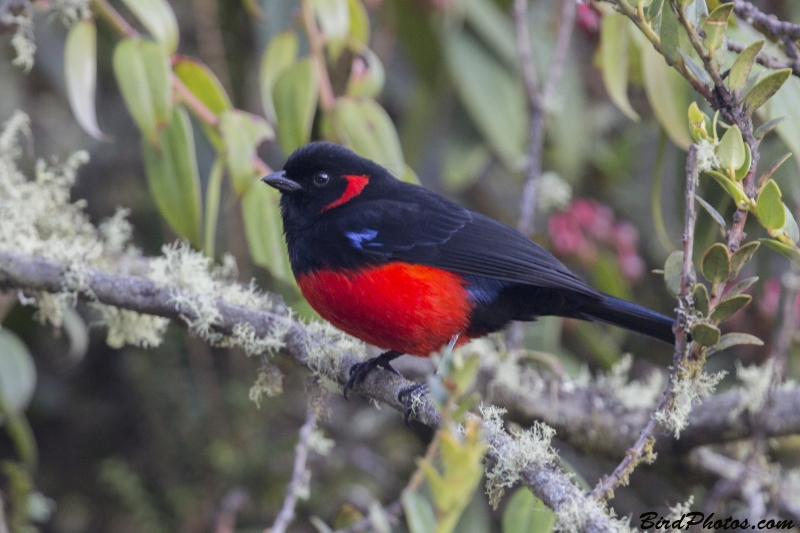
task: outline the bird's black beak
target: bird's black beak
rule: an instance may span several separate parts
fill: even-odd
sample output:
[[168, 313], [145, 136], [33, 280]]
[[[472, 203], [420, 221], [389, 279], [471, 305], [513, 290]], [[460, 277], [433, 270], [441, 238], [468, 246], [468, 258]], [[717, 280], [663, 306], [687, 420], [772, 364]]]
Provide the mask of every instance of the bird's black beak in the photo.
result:
[[261, 181], [283, 192], [287, 192], [288, 193], [297, 191], [302, 189], [301, 185], [294, 181], [287, 178], [284, 171], [278, 171], [263, 177]]

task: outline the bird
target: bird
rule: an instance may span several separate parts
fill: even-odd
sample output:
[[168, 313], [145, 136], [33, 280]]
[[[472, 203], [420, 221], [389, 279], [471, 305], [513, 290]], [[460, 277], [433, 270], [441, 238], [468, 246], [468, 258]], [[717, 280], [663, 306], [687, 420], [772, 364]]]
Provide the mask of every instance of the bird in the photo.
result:
[[380, 165], [340, 145], [328, 142], [312, 142], [292, 152], [281, 170], [262, 177], [262, 181], [280, 191], [280, 209], [291, 268], [303, 296], [319, 315], [342, 331], [386, 351], [352, 367], [343, 393], [361, 384], [368, 374], [379, 367], [399, 375], [390, 362], [404, 354], [425, 357], [447, 345], [456, 346], [504, 328], [513, 321], [531, 321], [542, 316], [559, 316], [610, 324], [674, 345], [674, 319], [593, 289], [541, 246], [513, 228], [460, 205], [424, 187], [398, 180]]

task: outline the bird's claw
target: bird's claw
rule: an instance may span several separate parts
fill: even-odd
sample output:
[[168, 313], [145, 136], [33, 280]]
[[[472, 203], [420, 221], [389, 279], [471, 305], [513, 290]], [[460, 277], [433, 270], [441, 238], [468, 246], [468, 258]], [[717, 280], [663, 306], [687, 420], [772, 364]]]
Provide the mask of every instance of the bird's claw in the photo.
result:
[[414, 412], [413, 405], [415, 400], [428, 392], [428, 385], [425, 383], [418, 383], [411, 386], [401, 389], [398, 394], [398, 400], [404, 403], [404, 421], [407, 427], [409, 424], [409, 416]]
[[391, 366], [390, 362], [399, 355], [395, 352], [387, 352], [363, 362], [357, 363], [351, 366], [349, 378], [344, 387], [343, 394], [346, 400], [348, 399], [348, 391], [353, 388], [359, 386], [366, 378], [371, 371], [379, 367], [389, 371], [396, 375], [402, 377], [401, 373]]

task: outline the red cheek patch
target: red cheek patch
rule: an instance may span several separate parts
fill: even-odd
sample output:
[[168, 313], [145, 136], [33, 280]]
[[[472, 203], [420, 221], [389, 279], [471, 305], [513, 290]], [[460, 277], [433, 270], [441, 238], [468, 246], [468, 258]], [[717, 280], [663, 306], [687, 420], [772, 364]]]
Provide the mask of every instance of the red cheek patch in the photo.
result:
[[344, 177], [348, 182], [345, 190], [339, 198], [324, 207], [320, 211], [320, 213], [341, 205], [349, 201], [360, 194], [369, 182], [369, 177], [366, 175], [345, 175]]

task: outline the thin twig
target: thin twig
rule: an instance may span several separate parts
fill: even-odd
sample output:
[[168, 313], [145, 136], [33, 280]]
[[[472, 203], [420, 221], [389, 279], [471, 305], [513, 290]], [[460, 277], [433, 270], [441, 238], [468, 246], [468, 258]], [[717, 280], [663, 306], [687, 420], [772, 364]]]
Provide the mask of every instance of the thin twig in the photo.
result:
[[[771, 69], [778, 70], [787, 68], [791, 68], [794, 76], [800, 77], [800, 61], [784, 61], [779, 59], [764, 52], [760, 52], [757, 56], [756, 61], [763, 66]], [[728, 39], [726, 39], [727, 47], [730, 50], [737, 53], [741, 53], [746, 47], [744, 44]]]
[[115, 8], [113, 8], [107, 0], [92, 0], [95, 10], [112, 25], [117, 32], [124, 36], [129, 38], [138, 36], [139, 35], [138, 31], [125, 20]]
[[281, 509], [272, 527], [267, 529], [264, 533], [284, 533], [295, 516], [295, 508], [300, 495], [308, 481], [306, 464], [309, 452], [309, 441], [316, 426], [316, 418], [310, 410], [299, 433], [299, 440], [295, 448], [295, 457], [292, 477]]
[[756, 481], [765, 492], [773, 496], [780, 512], [791, 519], [800, 522], [800, 503], [792, 496], [791, 491], [784, 490], [784, 484], [788, 485], [778, 474], [779, 470], [771, 470], [756, 462], [743, 463], [716, 452], [706, 447], [701, 447], [690, 452], [689, 459], [690, 463], [704, 471], [731, 483], [730, 488], [735, 489], [741, 494], [746, 493], [747, 489], [743, 485], [743, 481], [749, 478]]
[[655, 33], [649, 23], [641, 17], [638, 11], [634, 8], [625, 0], [601, 0], [609, 3], [616, 7], [618, 11], [630, 19], [645, 36], [654, 48], [664, 59], [667, 64], [677, 70], [691, 86], [713, 106], [715, 102], [714, 96], [709, 88], [707, 87], [691, 73], [683, 61], [673, 61], [667, 56], [661, 43], [660, 37]]
[[689, 311], [689, 294], [694, 282], [692, 271], [692, 255], [696, 215], [695, 194], [698, 178], [698, 172], [696, 167], [697, 145], [691, 145], [687, 156], [686, 171], [686, 202], [685, 225], [683, 238], [684, 258], [681, 275], [681, 283], [678, 298], [678, 314], [679, 320], [675, 333], [675, 345], [672, 367], [668, 381], [659, 403], [644, 428], [640, 433], [634, 446], [629, 449], [625, 457], [610, 475], [602, 479], [592, 492], [592, 496], [599, 500], [605, 500], [613, 496], [614, 488], [628, 483], [629, 476], [639, 463], [654, 461], [653, 448], [655, 441], [654, 432], [658, 426], [655, 414], [664, 411], [670, 407], [674, 399], [674, 384], [679, 371], [683, 366], [687, 352], [687, 339], [685, 329], [686, 316]]
[[517, 227], [522, 234], [529, 235], [533, 232], [535, 219], [537, 183], [542, 170], [541, 160], [543, 151], [546, 107], [554, 95], [562, 76], [569, 48], [577, 8], [574, 0], [562, 0], [562, 13], [555, 47], [545, 80], [540, 88], [537, 76], [535, 61], [532, 52], [528, 27], [527, 0], [515, 0], [513, 13], [517, 40], [517, 45], [530, 112], [528, 155], [526, 170], [526, 181], [523, 191], [520, 206], [520, 215]]
[[780, 37], [787, 36], [795, 41], [800, 40], [800, 24], [795, 24], [779, 20], [775, 15], [763, 13], [751, 3], [743, 0], [732, 0], [736, 15], [746, 20], [752, 21], [761, 31], [769, 34], [774, 37]]

